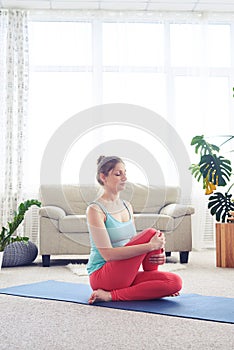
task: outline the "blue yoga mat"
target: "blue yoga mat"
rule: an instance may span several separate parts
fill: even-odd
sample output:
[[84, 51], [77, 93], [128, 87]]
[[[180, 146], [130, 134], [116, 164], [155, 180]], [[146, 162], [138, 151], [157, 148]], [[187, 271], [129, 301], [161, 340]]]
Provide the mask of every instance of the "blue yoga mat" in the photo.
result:
[[[177, 297], [143, 301], [129, 301], [107, 302], [99, 302], [89, 306], [90, 307], [98, 306], [110, 308], [143, 312], [188, 318], [228, 323], [234, 323], [234, 298], [230, 298], [209, 296], [204, 296], [197, 294], [183, 294]], [[87, 284], [81, 284], [55, 281], [53, 280], [48, 280], [48, 281], [16, 286], [0, 289], [0, 294], [5, 294], [24, 297], [46, 299], [86, 304], [88, 305], [88, 299], [92, 291], [91, 287]]]

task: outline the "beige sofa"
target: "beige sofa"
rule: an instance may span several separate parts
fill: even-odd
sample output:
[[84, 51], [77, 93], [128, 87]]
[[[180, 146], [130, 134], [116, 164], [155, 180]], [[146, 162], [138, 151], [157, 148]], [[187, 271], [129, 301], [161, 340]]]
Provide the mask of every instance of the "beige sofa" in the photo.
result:
[[[90, 250], [89, 238], [85, 215], [87, 206], [91, 202], [101, 195], [102, 191], [101, 186], [87, 185], [42, 185], [40, 188], [40, 195], [42, 203], [40, 210], [40, 242], [39, 251], [42, 256], [43, 266], [50, 266], [50, 255], [88, 255]], [[154, 227], [164, 232], [166, 237], [166, 252], [168, 256], [172, 252], [180, 252], [180, 263], [187, 263], [189, 254], [192, 248], [191, 216], [194, 212], [194, 208], [188, 205], [184, 205], [180, 204], [180, 189], [177, 187], [167, 187], [147, 186], [136, 184], [128, 183], [125, 190], [121, 194], [121, 198], [128, 200], [132, 204], [136, 228], [138, 232], [148, 227]]]

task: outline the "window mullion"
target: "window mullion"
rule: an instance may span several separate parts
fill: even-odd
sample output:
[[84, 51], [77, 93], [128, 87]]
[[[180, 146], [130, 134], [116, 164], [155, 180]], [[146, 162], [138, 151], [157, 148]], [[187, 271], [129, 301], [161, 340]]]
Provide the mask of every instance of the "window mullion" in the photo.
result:
[[232, 117], [234, 114], [234, 93], [233, 89], [234, 85], [234, 23], [231, 23], [230, 26], [231, 35], [230, 36], [231, 57], [231, 66], [229, 82], [230, 96], [233, 95], [233, 96], [232, 100], [230, 97], [230, 118], [229, 117], [230, 123], [230, 130], [232, 130], [232, 134], [233, 134], [234, 126], [234, 118]]
[[171, 58], [170, 37], [170, 24], [169, 22], [165, 22], [164, 29], [164, 37], [165, 41], [164, 48], [164, 67], [166, 75], [166, 88], [167, 114], [167, 118], [170, 123], [175, 124], [175, 94], [174, 79], [173, 70], [171, 66]]
[[94, 105], [98, 105], [102, 104], [103, 98], [103, 71], [102, 66], [103, 68], [102, 51], [102, 23], [99, 19], [95, 19], [92, 24], [92, 44], [93, 66], [93, 99]]

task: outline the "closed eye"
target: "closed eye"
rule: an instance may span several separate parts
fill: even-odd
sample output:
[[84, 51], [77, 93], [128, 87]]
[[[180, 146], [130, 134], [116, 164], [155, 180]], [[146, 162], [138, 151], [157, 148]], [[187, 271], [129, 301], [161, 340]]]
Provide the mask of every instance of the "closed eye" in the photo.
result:
[[119, 176], [124, 176], [122, 175], [126, 176], [126, 172], [124, 173], [120, 172], [122, 173], [117, 173], [114, 175]]

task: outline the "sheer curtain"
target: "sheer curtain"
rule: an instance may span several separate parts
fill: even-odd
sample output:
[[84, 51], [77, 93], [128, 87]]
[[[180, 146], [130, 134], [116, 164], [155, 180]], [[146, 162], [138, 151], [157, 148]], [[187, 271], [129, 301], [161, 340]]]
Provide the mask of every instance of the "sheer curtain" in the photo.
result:
[[27, 12], [18, 10], [0, 10], [0, 106], [0, 195], [1, 204], [0, 209], [0, 225], [5, 225], [12, 215], [17, 206], [23, 199], [23, 167], [26, 136], [26, 126], [28, 86], [28, 75], [29, 71], [28, 58], [28, 35]]

